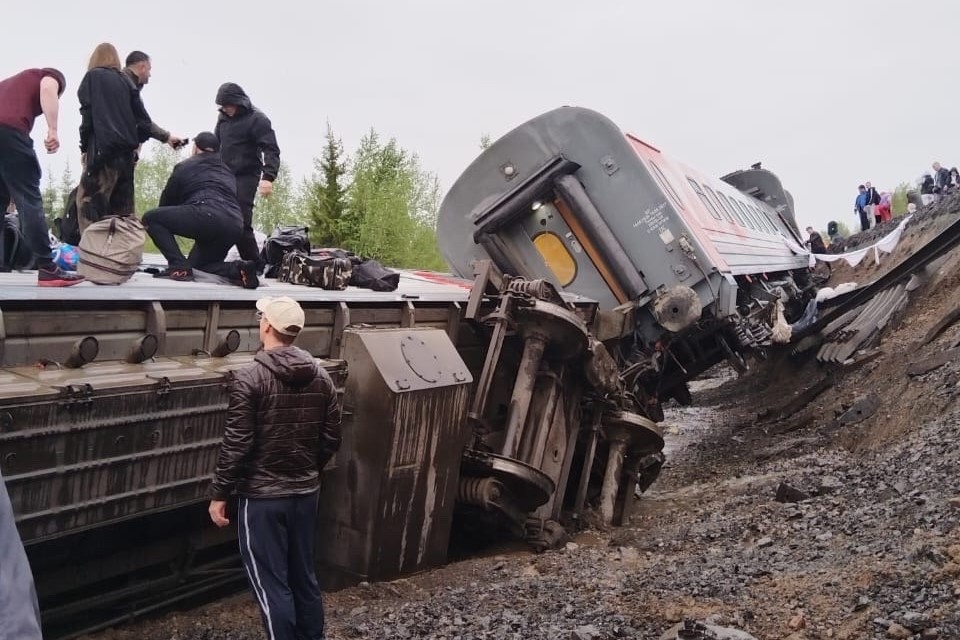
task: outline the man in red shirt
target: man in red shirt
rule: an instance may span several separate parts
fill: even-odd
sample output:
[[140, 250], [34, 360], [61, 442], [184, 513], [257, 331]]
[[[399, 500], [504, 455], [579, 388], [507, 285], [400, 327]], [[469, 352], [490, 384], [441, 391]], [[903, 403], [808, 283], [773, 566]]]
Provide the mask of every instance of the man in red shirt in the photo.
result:
[[7, 192], [18, 209], [21, 232], [27, 245], [33, 253], [38, 271], [38, 285], [60, 287], [74, 285], [84, 280], [78, 274], [60, 269], [53, 260], [40, 189], [41, 171], [30, 134], [36, 118], [44, 114], [48, 131], [43, 143], [48, 153], [56, 153], [60, 145], [57, 133], [59, 100], [66, 86], [65, 78], [59, 70], [48, 68], [35, 68], [23, 71], [0, 82], [0, 180], [3, 184], [0, 192]]

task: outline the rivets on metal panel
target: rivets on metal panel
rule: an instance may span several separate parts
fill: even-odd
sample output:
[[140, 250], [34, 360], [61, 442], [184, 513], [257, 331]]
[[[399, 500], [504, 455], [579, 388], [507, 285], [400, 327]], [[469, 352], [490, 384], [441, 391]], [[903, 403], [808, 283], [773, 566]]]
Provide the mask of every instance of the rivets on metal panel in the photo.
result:
[[398, 379], [395, 381], [398, 389], [403, 390], [409, 389], [411, 385], [405, 377], [404, 379]]
[[161, 437], [161, 432], [158, 430], [156, 430], [151, 433], [150, 438], [151, 443], [154, 447], [159, 444]]

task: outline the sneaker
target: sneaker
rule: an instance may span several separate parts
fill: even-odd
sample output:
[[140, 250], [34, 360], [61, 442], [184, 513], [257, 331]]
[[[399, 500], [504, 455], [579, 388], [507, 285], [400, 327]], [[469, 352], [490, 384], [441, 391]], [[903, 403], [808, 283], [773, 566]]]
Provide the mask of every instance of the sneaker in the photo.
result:
[[249, 260], [240, 261], [240, 277], [243, 288], [250, 289], [255, 289], [259, 287], [258, 270], [258, 265], [256, 261]]
[[184, 282], [189, 282], [194, 280], [192, 268], [186, 267], [177, 267], [170, 270], [168, 277], [172, 280]]
[[67, 271], [62, 269], [56, 265], [52, 264], [45, 266], [40, 266], [38, 270], [38, 286], [43, 287], [65, 287], [75, 285], [84, 281], [84, 277], [73, 271]]

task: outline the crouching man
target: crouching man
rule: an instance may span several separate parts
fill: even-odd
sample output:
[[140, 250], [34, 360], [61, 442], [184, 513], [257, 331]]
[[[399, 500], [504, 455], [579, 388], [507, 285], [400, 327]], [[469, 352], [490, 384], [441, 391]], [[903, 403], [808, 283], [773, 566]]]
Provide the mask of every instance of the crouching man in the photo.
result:
[[256, 354], [253, 365], [236, 371], [230, 391], [225, 428], [211, 489], [210, 518], [220, 528], [228, 525], [226, 501], [231, 494], [239, 494], [239, 506], [236, 515], [241, 556], [270, 638], [277, 640], [319, 640], [324, 638], [324, 614], [320, 591], [314, 568], [315, 530], [321, 472], [341, 444], [341, 412], [335, 386], [328, 373], [307, 352], [291, 345], [305, 324], [304, 310], [290, 297], [262, 298], [256, 304], [262, 350]]
[[[168, 263], [168, 268], [156, 276], [179, 281], [193, 281], [195, 269], [216, 275], [253, 290], [259, 286], [256, 260], [223, 262], [229, 250], [238, 240], [243, 230], [243, 219], [236, 195], [236, 180], [219, 155], [219, 140], [212, 133], [204, 132], [196, 136], [192, 156], [176, 165], [162, 193], [158, 207], [144, 213], [143, 220], [147, 232]], [[196, 240], [188, 257], [184, 256], [177, 243], [175, 235]]]

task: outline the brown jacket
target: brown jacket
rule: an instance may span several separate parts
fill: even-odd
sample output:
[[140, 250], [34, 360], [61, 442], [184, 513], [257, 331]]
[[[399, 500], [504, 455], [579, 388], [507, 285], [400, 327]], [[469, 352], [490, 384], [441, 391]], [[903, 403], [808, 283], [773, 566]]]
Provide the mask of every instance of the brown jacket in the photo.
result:
[[231, 389], [225, 429], [211, 491], [213, 499], [224, 500], [232, 493], [253, 497], [278, 497], [311, 493], [319, 489], [321, 471], [341, 445], [341, 412], [335, 387], [328, 373], [317, 365], [309, 353], [296, 347], [289, 346], [259, 352], [251, 366], [236, 372]]

